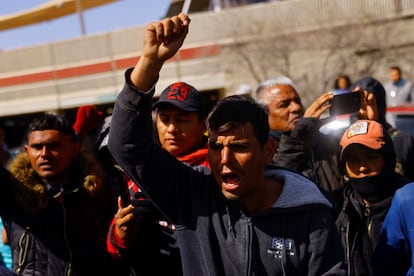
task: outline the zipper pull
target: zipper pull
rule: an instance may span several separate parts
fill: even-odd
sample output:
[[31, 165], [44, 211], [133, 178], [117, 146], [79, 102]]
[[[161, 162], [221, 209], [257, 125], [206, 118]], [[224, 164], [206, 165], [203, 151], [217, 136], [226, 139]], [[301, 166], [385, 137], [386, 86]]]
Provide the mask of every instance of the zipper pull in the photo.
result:
[[364, 215], [367, 217], [370, 217], [371, 213], [371, 210], [368, 202], [364, 200], [364, 209], [365, 207], [364, 211]]

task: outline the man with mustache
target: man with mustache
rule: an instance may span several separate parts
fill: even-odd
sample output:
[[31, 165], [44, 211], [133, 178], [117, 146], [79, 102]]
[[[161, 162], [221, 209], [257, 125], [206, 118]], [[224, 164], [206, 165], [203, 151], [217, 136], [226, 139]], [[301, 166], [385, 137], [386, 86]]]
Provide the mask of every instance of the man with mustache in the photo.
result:
[[319, 132], [322, 122], [320, 119], [321, 114], [328, 110], [330, 106], [329, 103], [333, 98], [332, 92], [328, 92], [323, 94], [319, 97], [305, 110], [302, 104], [300, 97], [294, 84], [290, 79], [284, 76], [280, 76], [262, 81], [256, 90], [256, 100], [267, 108], [269, 115], [270, 134], [278, 143], [278, 149], [272, 162], [276, 165], [290, 169], [306, 176], [314, 182], [324, 191], [326, 191], [331, 201], [335, 204], [340, 194], [338, 191], [343, 185], [343, 180], [342, 175], [339, 169], [338, 150], [338, 141], [330, 137]]
[[71, 123], [64, 117], [52, 114], [42, 114], [32, 119], [27, 130], [27, 142], [22, 152], [13, 159], [8, 167], [10, 174], [1, 166], [0, 210], [12, 252], [12, 269], [20, 275], [122, 275], [121, 265], [108, 255], [104, 246], [107, 231], [116, 208], [116, 197], [111, 185], [105, 180], [101, 166], [95, 158], [80, 151], [80, 146]]
[[[331, 204], [308, 179], [286, 170], [267, 167], [273, 157], [275, 150], [274, 141], [269, 138], [268, 116], [265, 110], [250, 97], [237, 95], [225, 98], [217, 104], [207, 118], [209, 136], [208, 155], [211, 171], [204, 167], [190, 167], [163, 150], [153, 141], [151, 109], [155, 85], [164, 62], [171, 58], [181, 47], [188, 32], [190, 21], [188, 16], [182, 13], [176, 16], [148, 24], [145, 31], [142, 55], [134, 68], [128, 69], [125, 74], [126, 82], [115, 103], [109, 138], [109, 148], [114, 158], [157, 206], [176, 226], [184, 275], [344, 275], [342, 249], [330, 210]], [[127, 217], [120, 227], [126, 230], [130, 225]], [[130, 204], [128, 209], [135, 209]]]
[[291, 131], [295, 126], [298, 121], [304, 114], [304, 109], [299, 95], [292, 81], [288, 78], [284, 76], [280, 76], [266, 80], [260, 83], [256, 91], [256, 99], [267, 107], [269, 116], [269, 125], [272, 132], [277, 138], [276, 132], [281, 133]]

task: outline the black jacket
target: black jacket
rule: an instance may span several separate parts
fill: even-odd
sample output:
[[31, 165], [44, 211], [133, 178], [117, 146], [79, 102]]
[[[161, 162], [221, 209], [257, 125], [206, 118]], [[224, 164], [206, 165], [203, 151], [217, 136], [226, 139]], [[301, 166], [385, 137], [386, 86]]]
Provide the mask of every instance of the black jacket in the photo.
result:
[[70, 182], [64, 185], [62, 190], [49, 188], [32, 169], [26, 153], [22, 153], [13, 160], [9, 167], [11, 175], [1, 167], [2, 182], [0, 188], [1, 197], [0, 202], [0, 210], [7, 233], [12, 251], [13, 263], [13, 270], [23, 275], [118, 275], [119, 271], [113, 271], [118, 265], [115, 261], [110, 259], [105, 249], [105, 239], [111, 219], [116, 211], [116, 199], [108, 185], [104, 183], [99, 171], [84, 159], [80, 159], [73, 162]]
[[392, 139], [397, 159], [396, 168], [396, 172], [407, 178], [412, 181], [414, 181], [414, 138], [410, 134], [392, 127], [387, 124], [388, 127], [387, 130]]
[[364, 202], [358, 194], [349, 185], [345, 188], [343, 193], [344, 199], [342, 209], [336, 221], [337, 228], [341, 236], [341, 240], [345, 251], [345, 259], [348, 269], [348, 275], [371, 275], [373, 271], [371, 260], [374, 250], [379, 240], [380, 230], [391, 203], [394, 193], [396, 189], [406, 184], [408, 180], [395, 174], [395, 182], [389, 184], [392, 188], [387, 195], [383, 197], [380, 201], [373, 203]]
[[289, 133], [285, 133], [280, 136], [279, 146], [273, 161], [275, 165], [289, 169], [299, 173], [307, 177], [318, 185], [334, 206], [336, 211], [341, 205], [342, 190], [344, 185], [344, 181], [339, 162], [339, 141], [333, 136], [325, 135], [319, 132], [321, 121], [316, 118], [300, 118], [294, 129]]

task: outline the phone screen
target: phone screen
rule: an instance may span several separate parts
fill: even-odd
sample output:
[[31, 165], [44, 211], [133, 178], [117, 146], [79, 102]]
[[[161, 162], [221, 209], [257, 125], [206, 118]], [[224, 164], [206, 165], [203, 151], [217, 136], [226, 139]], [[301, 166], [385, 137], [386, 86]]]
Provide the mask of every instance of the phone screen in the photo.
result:
[[354, 113], [358, 112], [360, 108], [360, 93], [358, 92], [349, 92], [351, 91], [335, 93], [335, 90], [334, 92], [334, 97], [332, 101], [331, 102], [331, 106], [329, 110], [331, 116], [353, 113]]

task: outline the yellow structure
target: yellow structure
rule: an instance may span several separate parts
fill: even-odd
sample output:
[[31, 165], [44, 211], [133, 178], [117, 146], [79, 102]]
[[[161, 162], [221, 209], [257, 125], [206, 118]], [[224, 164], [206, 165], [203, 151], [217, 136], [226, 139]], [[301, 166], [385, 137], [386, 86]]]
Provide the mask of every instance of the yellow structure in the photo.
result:
[[93, 8], [102, 5], [112, 3], [119, 0], [53, 0], [51, 1], [47, 1], [46, 3], [31, 9], [13, 14], [5, 16], [0, 16], [0, 30], [7, 30], [15, 28], [21, 27], [46, 21], [72, 14], [77, 13], [81, 16], [83, 10]]

